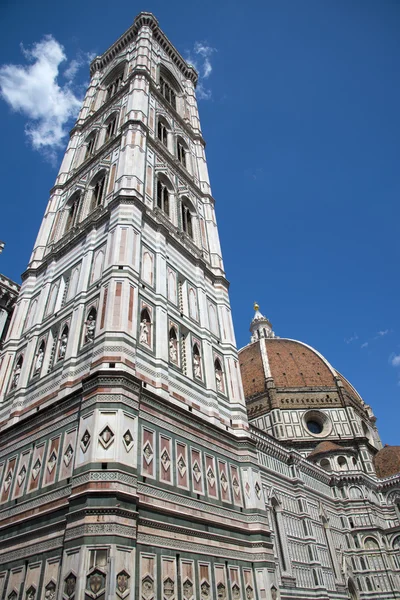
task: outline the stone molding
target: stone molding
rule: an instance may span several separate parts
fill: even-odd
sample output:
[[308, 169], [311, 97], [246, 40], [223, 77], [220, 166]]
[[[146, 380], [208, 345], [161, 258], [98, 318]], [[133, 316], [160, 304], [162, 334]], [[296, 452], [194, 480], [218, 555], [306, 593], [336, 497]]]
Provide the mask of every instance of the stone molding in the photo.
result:
[[68, 500], [71, 493], [71, 486], [67, 486], [56, 490], [48, 494], [44, 494], [37, 497], [33, 499], [4, 510], [0, 512], [0, 520], [2, 520], [36, 508], [55, 501], [56, 500], [64, 498]]
[[0, 555], [0, 559], [3, 564], [9, 562], [25, 558], [30, 555], [35, 555], [44, 553], [58, 547], [61, 549], [63, 546], [64, 536], [60, 536], [41, 542], [36, 542], [35, 544], [26, 546], [26, 545], [16, 550], [5, 553]]
[[[145, 527], [176, 533], [183, 536], [189, 535], [192, 537], [197, 537], [202, 538], [206, 537], [211, 540], [225, 544], [232, 543], [232, 538], [228, 534], [224, 536], [220, 534], [214, 534], [207, 531], [175, 525], [161, 521], [156, 521], [145, 518], [140, 518], [139, 516], [138, 528]], [[245, 547], [243, 548], [273, 547], [272, 543], [244, 541], [244, 540], [238, 538], [234, 538], [235, 545]], [[270, 535], [269, 530], [266, 535]], [[255, 533], [259, 536], [259, 531]]]
[[229, 519], [236, 517], [238, 522], [242, 522], [243, 525], [254, 523], [259, 523], [268, 528], [268, 522], [267, 517], [259, 513], [244, 513], [238, 512], [233, 509], [226, 508], [212, 504], [186, 496], [181, 495], [140, 482], [138, 482], [138, 493], [170, 502], [209, 514], [216, 515]]
[[264, 562], [268, 563], [268, 567], [275, 568], [272, 552], [265, 552], [253, 553], [240, 550], [239, 551], [201, 544], [198, 545], [192, 542], [188, 542], [181, 540], [168, 539], [161, 536], [146, 534], [138, 532], [137, 539], [137, 544], [142, 544], [147, 546], [165, 548], [170, 548], [181, 552], [185, 551], [190, 554], [203, 554], [209, 556], [223, 557], [228, 559], [252, 562]]
[[134, 527], [116, 523], [88, 523], [67, 529], [65, 535], [65, 540], [68, 541], [82, 536], [101, 535], [120, 535], [134, 540], [136, 536], [136, 528]]
[[91, 471], [75, 477], [74, 476], [72, 486], [74, 487], [93, 481], [116, 481], [130, 485], [136, 488], [137, 482], [137, 477], [120, 471]]

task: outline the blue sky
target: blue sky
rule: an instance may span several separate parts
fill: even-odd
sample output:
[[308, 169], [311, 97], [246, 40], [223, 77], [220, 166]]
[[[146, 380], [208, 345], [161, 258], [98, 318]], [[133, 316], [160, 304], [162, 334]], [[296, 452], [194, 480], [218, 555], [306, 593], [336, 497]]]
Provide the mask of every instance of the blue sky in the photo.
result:
[[[65, 60], [52, 65], [54, 76], [49, 82], [42, 70], [43, 86], [35, 92], [29, 79], [24, 90], [9, 90], [8, 102], [0, 99], [0, 120], [3, 142], [0, 149], [1, 201], [0, 238], [8, 244], [0, 259], [0, 271], [17, 281], [25, 268], [57, 170], [50, 161], [59, 162], [66, 139], [62, 135], [74, 122], [65, 120], [88, 79], [87, 57], [101, 53], [126, 30], [140, 10], [153, 11], [169, 38], [183, 55], [196, 58], [204, 74], [204, 53], [196, 53], [196, 43], [215, 50], [207, 55], [213, 70], [202, 80], [203, 98], [199, 104], [227, 274], [231, 284], [231, 296], [238, 347], [248, 344], [253, 301], [257, 300], [279, 336], [302, 340], [316, 348], [354, 384], [376, 415], [383, 443], [400, 444], [400, 333], [399, 310], [400, 84], [398, 74], [400, 55], [400, 4], [395, 1], [262, 0], [245, 3], [203, 0], [201, 4], [179, 0], [138, 2], [91, 0], [71, 0], [67, 5], [42, 0], [34, 3], [8, 0], [0, 6], [0, 76], [19, 77], [21, 72], [3, 65], [34, 65], [49, 34]], [[60, 91], [59, 112], [54, 115], [45, 92], [51, 89]], [[42, 116], [38, 124], [51, 125], [50, 139], [29, 116]], [[22, 113], [11, 109], [10, 104], [23, 109]]]

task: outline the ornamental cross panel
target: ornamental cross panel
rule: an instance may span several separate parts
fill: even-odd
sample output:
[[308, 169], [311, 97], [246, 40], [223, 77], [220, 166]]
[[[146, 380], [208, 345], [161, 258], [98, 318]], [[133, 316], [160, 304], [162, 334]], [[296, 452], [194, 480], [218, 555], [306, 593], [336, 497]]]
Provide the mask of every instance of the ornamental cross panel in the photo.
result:
[[123, 437], [123, 441], [126, 451], [129, 452], [132, 448], [134, 444], [134, 439], [130, 429], [127, 429], [124, 434]]
[[41, 468], [41, 462], [39, 458], [38, 458], [35, 463], [32, 470], [32, 476], [34, 480], [36, 480], [40, 472]]
[[207, 470], [207, 479], [211, 487], [214, 487], [216, 478], [212, 468], [209, 466]]
[[113, 444], [115, 437], [115, 435], [111, 428], [107, 424], [102, 430], [99, 435], [99, 440], [102, 446], [106, 449], [107, 449]]
[[21, 487], [26, 477], [27, 470], [26, 469], [25, 465], [23, 465], [17, 477], [18, 486]]
[[91, 436], [88, 430], [86, 429], [81, 439], [80, 444], [83, 453], [86, 453], [91, 441]]
[[199, 483], [200, 480], [202, 475], [201, 470], [199, 464], [197, 460], [195, 460], [192, 467], [193, 475], [193, 476], [197, 483]]
[[145, 462], [149, 465], [152, 462], [154, 455], [153, 449], [149, 441], [148, 440], [143, 448], [143, 454]]
[[124, 570], [117, 574], [116, 581], [116, 592], [118, 597], [122, 599], [126, 598], [130, 594], [129, 583], [130, 575]]
[[177, 464], [179, 472], [182, 478], [185, 474], [187, 469], [186, 463], [184, 457], [181, 455], [179, 455]]
[[161, 463], [164, 470], [167, 471], [169, 470], [171, 462], [170, 456], [166, 448], [165, 447], [161, 455]]
[[50, 456], [47, 464], [47, 468], [50, 474], [53, 471], [56, 465], [57, 461], [57, 454], [55, 450], [53, 450]]
[[64, 454], [63, 459], [66, 466], [68, 466], [70, 463], [72, 459], [73, 455], [74, 452], [72, 447], [71, 444], [69, 444]]
[[222, 471], [220, 477], [220, 481], [222, 489], [226, 492], [228, 488], [228, 481], [224, 471]]

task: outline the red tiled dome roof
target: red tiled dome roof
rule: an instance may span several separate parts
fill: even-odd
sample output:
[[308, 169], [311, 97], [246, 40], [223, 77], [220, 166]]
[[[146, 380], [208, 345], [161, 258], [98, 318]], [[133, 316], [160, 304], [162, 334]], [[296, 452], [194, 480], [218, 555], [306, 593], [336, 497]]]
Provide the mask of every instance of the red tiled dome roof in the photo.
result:
[[374, 456], [374, 462], [376, 473], [379, 478], [383, 478], [400, 473], [400, 446], [392, 446], [386, 445]]
[[330, 452], [339, 452], [337, 451], [343, 452], [344, 450], [343, 448], [336, 444], [330, 441], [323, 441], [319, 443], [309, 455], [308, 458], [312, 457], [316, 457], [318, 455]]
[[[301, 342], [293, 340], [277, 338], [264, 338], [251, 344], [239, 351], [240, 365], [245, 395], [249, 397], [264, 391], [266, 377], [273, 377], [276, 388], [293, 388], [324, 387], [332, 389], [336, 386], [336, 379], [338, 375], [331, 365], [314, 349]], [[263, 365], [262, 355], [265, 347], [267, 360]], [[266, 362], [268, 363], [269, 374], [266, 370]], [[264, 345], [263, 350], [260, 345]]]

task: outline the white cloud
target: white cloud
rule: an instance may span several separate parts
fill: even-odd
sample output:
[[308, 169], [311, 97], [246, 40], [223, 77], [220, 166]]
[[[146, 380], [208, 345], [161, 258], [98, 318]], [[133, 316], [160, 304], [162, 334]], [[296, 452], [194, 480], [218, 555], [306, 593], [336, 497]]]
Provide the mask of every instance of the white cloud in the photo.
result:
[[353, 342], [354, 341], [358, 340], [358, 336], [355, 332], [350, 338], [345, 338], [345, 340], [343, 340], [347, 343], [345, 344], [349, 344]]
[[361, 344], [361, 348], [365, 348], [368, 347], [369, 343], [370, 342], [363, 342], [365, 343]]
[[382, 337], [388, 334], [390, 331], [391, 330], [388, 329], [384, 330], [378, 331], [378, 336]]
[[211, 90], [204, 86], [203, 80], [208, 79], [212, 72], [213, 68], [211, 62], [211, 57], [214, 52], [216, 52], [216, 49], [210, 46], [205, 42], [195, 42], [193, 51], [188, 53], [187, 60], [188, 63], [192, 64], [199, 74], [199, 78], [196, 91], [198, 99], [209, 100], [212, 95]]
[[400, 366], [400, 353], [399, 355], [395, 355], [395, 354], [391, 356], [389, 360], [390, 360], [390, 364], [395, 367], [396, 367]]
[[39, 42], [33, 45], [32, 49], [26, 49], [21, 45], [21, 49], [28, 63], [27, 65], [4, 65], [0, 67], [0, 94], [13, 110], [22, 114], [27, 118], [25, 132], [33, 148], [38, 151], [54, 162], [57, 150], [63, 147], [68, 130], [66, 126], [69, 120], [77, 116], [81, 102], [72, 89], [71, 84], [78, 70], [83, 64], [81, 57], [71, 61], [64, 72], [68, 83], [60, 84], [58, 78], [60, 71], [60, 65], [67, 60], [63, 46], [49, 34]]

